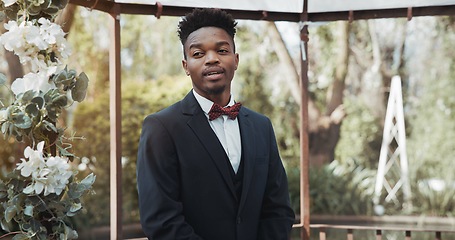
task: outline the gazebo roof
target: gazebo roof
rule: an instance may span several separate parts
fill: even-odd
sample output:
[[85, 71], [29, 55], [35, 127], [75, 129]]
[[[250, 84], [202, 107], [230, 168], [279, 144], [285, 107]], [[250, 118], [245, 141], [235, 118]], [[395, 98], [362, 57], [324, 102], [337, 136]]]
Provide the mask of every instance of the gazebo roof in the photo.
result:
[[297, 22], [302, 20], [301, 15], [306, 8], [308, 15], [308, 21], [313, 22], [324, 21], [349, 20], [379, 18], [407, 17], [408, 19], [414, 16], [447, 15], [455, 15], [455, 0], [372, 0], [368, 1], [362, 0], [287, 0], [283, 1], [269, 0], [244, 1], [242, 0], [220, 1], [206, 0], [163, 0], [159, 1], [151, 0], [119, 0], [115, 1], [99, 0], [70, 0], [70, 3], [87, 7], [105, 12], [111, 12], [114, 6], [118, 6], [121, 14], [138, 14], [162, 16], [181, 16], [188, 12], [194, 8], [220, 8], [228, 11], [237, 19], [267, 20], [276, 21], [290, 21]]

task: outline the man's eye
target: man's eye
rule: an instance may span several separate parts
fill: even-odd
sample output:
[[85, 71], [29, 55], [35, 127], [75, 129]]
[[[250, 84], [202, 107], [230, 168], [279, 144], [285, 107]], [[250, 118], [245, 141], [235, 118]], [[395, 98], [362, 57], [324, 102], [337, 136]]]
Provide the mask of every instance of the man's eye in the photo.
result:
[[201, 56], [202, 54], [202, 52], [194, 52], [192, 56], [195, 57]]
[[225, 49], [220, 49], [219, 52], [222, 53], [227, 53], [229, 51]]

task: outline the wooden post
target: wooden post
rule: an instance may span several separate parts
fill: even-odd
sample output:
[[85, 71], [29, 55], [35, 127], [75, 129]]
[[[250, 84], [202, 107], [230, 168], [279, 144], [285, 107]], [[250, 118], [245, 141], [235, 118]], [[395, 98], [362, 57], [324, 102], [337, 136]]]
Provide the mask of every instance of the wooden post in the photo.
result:
[[301, 47], [301, 81], [300, 86], [301, 90], [300, 121], [300, 191], [300, 210], [301, 222], [303, 226], [301, 230], [301, 240], [309, 240], [310, 234], [310, 211], [309, 178], [309, 145], [308, 102], [308, 61], [307, 52], [308, 48], [307, 44], [308, 40], [308, 28], [307, 24], [308, 16], [307, 7], [308, 1], [304, 0], [304, 4], [300, 22], [301, 26], [300, 34], [301, 40], [300, 49]]
[[122, 187], [121, 150], [121, 73], [120, 50], [120, 5], [115, 4], [110, 13], [111, 17], [110, 22], [110, 38], [111, 42], [109, 50], [109, 67], [110, 89], [110, 214], [110, 239], [113, 240], [122, 239]]

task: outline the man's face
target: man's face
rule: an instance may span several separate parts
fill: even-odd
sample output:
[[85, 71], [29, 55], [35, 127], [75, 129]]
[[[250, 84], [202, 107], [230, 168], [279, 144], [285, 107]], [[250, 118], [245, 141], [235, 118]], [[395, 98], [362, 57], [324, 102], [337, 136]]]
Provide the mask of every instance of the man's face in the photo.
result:
[[186, 59], [182, 60], [183, 67], [187, 75], [191, 76], [194, 90], [202, 96], [212, 100], [214, 96], [220, 96], [224, 94], [230, 94], [230, 85], [238, 65], [239, 57], [234, 51], [234, 44], [232, 39], [227, 32], [220, 28], [214, 27], [203, 27], [191, 33], [188, 37], [184, 46], [184, 50], [186, 55]]

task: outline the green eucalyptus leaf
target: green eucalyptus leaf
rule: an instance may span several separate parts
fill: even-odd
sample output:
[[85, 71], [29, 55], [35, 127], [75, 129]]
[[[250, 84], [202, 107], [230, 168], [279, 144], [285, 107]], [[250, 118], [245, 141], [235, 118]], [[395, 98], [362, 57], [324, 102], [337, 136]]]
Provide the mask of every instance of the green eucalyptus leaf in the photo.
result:
[[51, 15], [56, 15], [60, 9], [59, 8], [54, 6], [50, 6], [49, 8], [45, 9], [43, 9], [43, 12], [48, 14]]
[[96, 179], [96, 176], [92, 173], [89, 174], [89, 175], [84, 178], [81, 182], [81, 184], [82, 184], [87, 187], [88, 190], [91, 186], [92, 186]]
[[9, 127], [10, 123], [8, 122], [4, 122], [2, 125], [1, 130], [2, 134], [6, 135], [7, 133], [7, 131]]
[[71, 68], [68, 72], [68, 76], [71, 78], [76, 78], [77, 73], [76, 70], [72, 69]]
[[79, 238], [79, 234], [78, 236], [77, 231], [65, 225], [65, 230], [67, 239], [77, 239]]
[[43, 212], [47, 211], [47, 207], [44, 203], [40, 202], [41, 203], [35, 206], [35, 210], [39, 212]]
[[62, 108], [66, 106], [67, 104], [68, 99], [66, 95], [55, 95], [53, 99], [51, 99], [51, 100], [46, 107], [47, 112], [48, 116], [52, 121], [56, 122], [59, 115], [62, 110]]
[[46, 120], [43, 120], [44, 125], [47, 130], [52, 131], [56, 133], [58, 133], [58, 130], [54, 124]]
[[7, 80], [6, 75], [2, 73], [0, 73], [0, 85], [5, 85]]
[[32, 15], [33, 16], [37, 15], [41, 12], [41, 8], [40, 6], [36, 6], [32, 4], [33, 5], [29, 5], [29, 7], [27, 9], [28, 14]]
[[75, 157], [75, 155], [70, 152], [65, 148], [62, 147], [58, 145], [57, 147], [58, 147], [60, 155], [68, 157]]
[[70, 212], [75, 212], [79, 211], [82, 207], [81, 203], [73, 203], [70, 208]]
[[4, 218], [1, 218], [0, 220], [0, 224], [1, 228], [5, 231], [10, 232], [10, 227], [11, 223], [7, 223]]
[[52, 100], [51, 104], [57, 107], [65, 107], [67, 105], [68, 99], [66, 95], [60, 95], [58, 96], [53, 99]]
[[34, 117], [38, 115], [39, 114], [39, 110], [36, 104], [35, 103], [31, 103], [26, 106], [25, 111], [28, 115], [30, 115]]
[[60, 89], [53, 89], [49, 90], [49, 91], [45, 93], [43, 97], [44, 97], [45, 102], [49, 103], [53, 101], [53, 99], [60, 95], [59, 90]]
[[22, 101], [26, 102], [30, 102], [36, 95], [36, 92], [32, 90], [29, 90], [27, 91], [20, 97]]
[[24, 214], [28, 216], [33, 217], [33, 212], [34, 206], [32, 205], [27, 205], [24, 210]]
[[52, 1], [52, 4], [59, 8], [59, 9], [63, 9], [68, 3], [68, 0], [56, 0]]
[[11, 222], [12, 219], [16, 216], [17, 212], [17, 208], [14, 204], [13, 206], [9, 206], [5, 211], [5, 217], [4, 215], [6, 222]]
[[77, 79], [75, 86], [71, 91], [72, 97], [74, 101], [81, 102], [85, 99], [86, 94], [89, 80], [87, 76], [84, 72], [82, 72]]
[[0, 11], [0, 22], [3, 22], [6, 18], [6, 14], [2, 11]]
[[37, 104], [37, 106], [39, 109], [43, 108], [43, 107], [45, 103], [45, 101], [43, 97], [39, 96], [35, 97], [30, 101], [33, 103]]
[[70, 84], [71, 82], [67, 75], [67, 73], [66, 68], [65, 68], [57, 74], [53, 76], [53, 79], [52, 79], [56, 85], [63, 84], [65, 86]]
[[49, 238], [47, 234], [47, 231], [44, 226], [39, 230], [41, 231], [37, 233], [37, 239], [40, 240], [49, 240]]
[[27, 129], [31, 127], [32, 123], [31, 119], [28, 116], [23, 113], [20, 113], [14, 116], [14, 125], [19, 128], [22, 129]]
[[[24, 202], [28, 197], [24, 194], [20, 193], [21, 194], [17, 194], [13, 199], [13, 201], [16, 205], [17, 209], [20, 209]], [[17, 182], [19, 183], [17, 184], [21, 184], [19, 189], [22, 189], [24, 187], [24, 183], [23, 179], [19, 178], [18, 178]]]
[[77, 231], [71, 228], [65, 224], [65, 233], [62, 237], [62, 235], [60, 235], [61, 238], [64, 237], [63, 239], [78, 239], [78, 235]]
[[54, 107], [49, 106], [45, 109], [47, 109], [47, 114], [50, 120], [54, 121], [55, 122], [57, 121], [59, 114], [59, 113], [58, 109]]
[[76, 183], [71, 183], [69, 186], [68, 195], [70, 198], [71, 199], [75, 199], [79, 198], [83, 195], [84, 191], [85, 190], [78, 186], [80, 186], [80, 184]]
[[32, 206], [33, 205], [36, 206], [42, 203], [41, 198], [37, 196], [30, 196], [29, 195], [28, 200]]
[[37, 2], [42, 4], [39, 5], [42, 7], [43, 11], [44, 10], [48, 8], [52, 5], [52, 0], [44, 0], [42, 3], [41, 2], [41, 0], [37, 0]]
[[30, 218], [30, 228], [32, 231], [33, 232], [37, 233], [44, 230], [45, 232], [45, 227], [36, 219], [32, 218], [31, 220]]
[[70, 211], [66, 212], [66, 216], [71, 217], [72, 217], [77, 215], [77, 212], [73, 212]]
[[91, 173], [83, 179], [80, 183], [71, 183], [69, 189], [68, 194], [71, 199], [75, 199], [79, 198], [87, 191], [91, 188], [96, 179], [96, 176], [92, 173]]
[[26, 234], [20, 233], [21, 234], [17, 234], [11, 239], [14, 240], [26, 240], [30, 239]]

